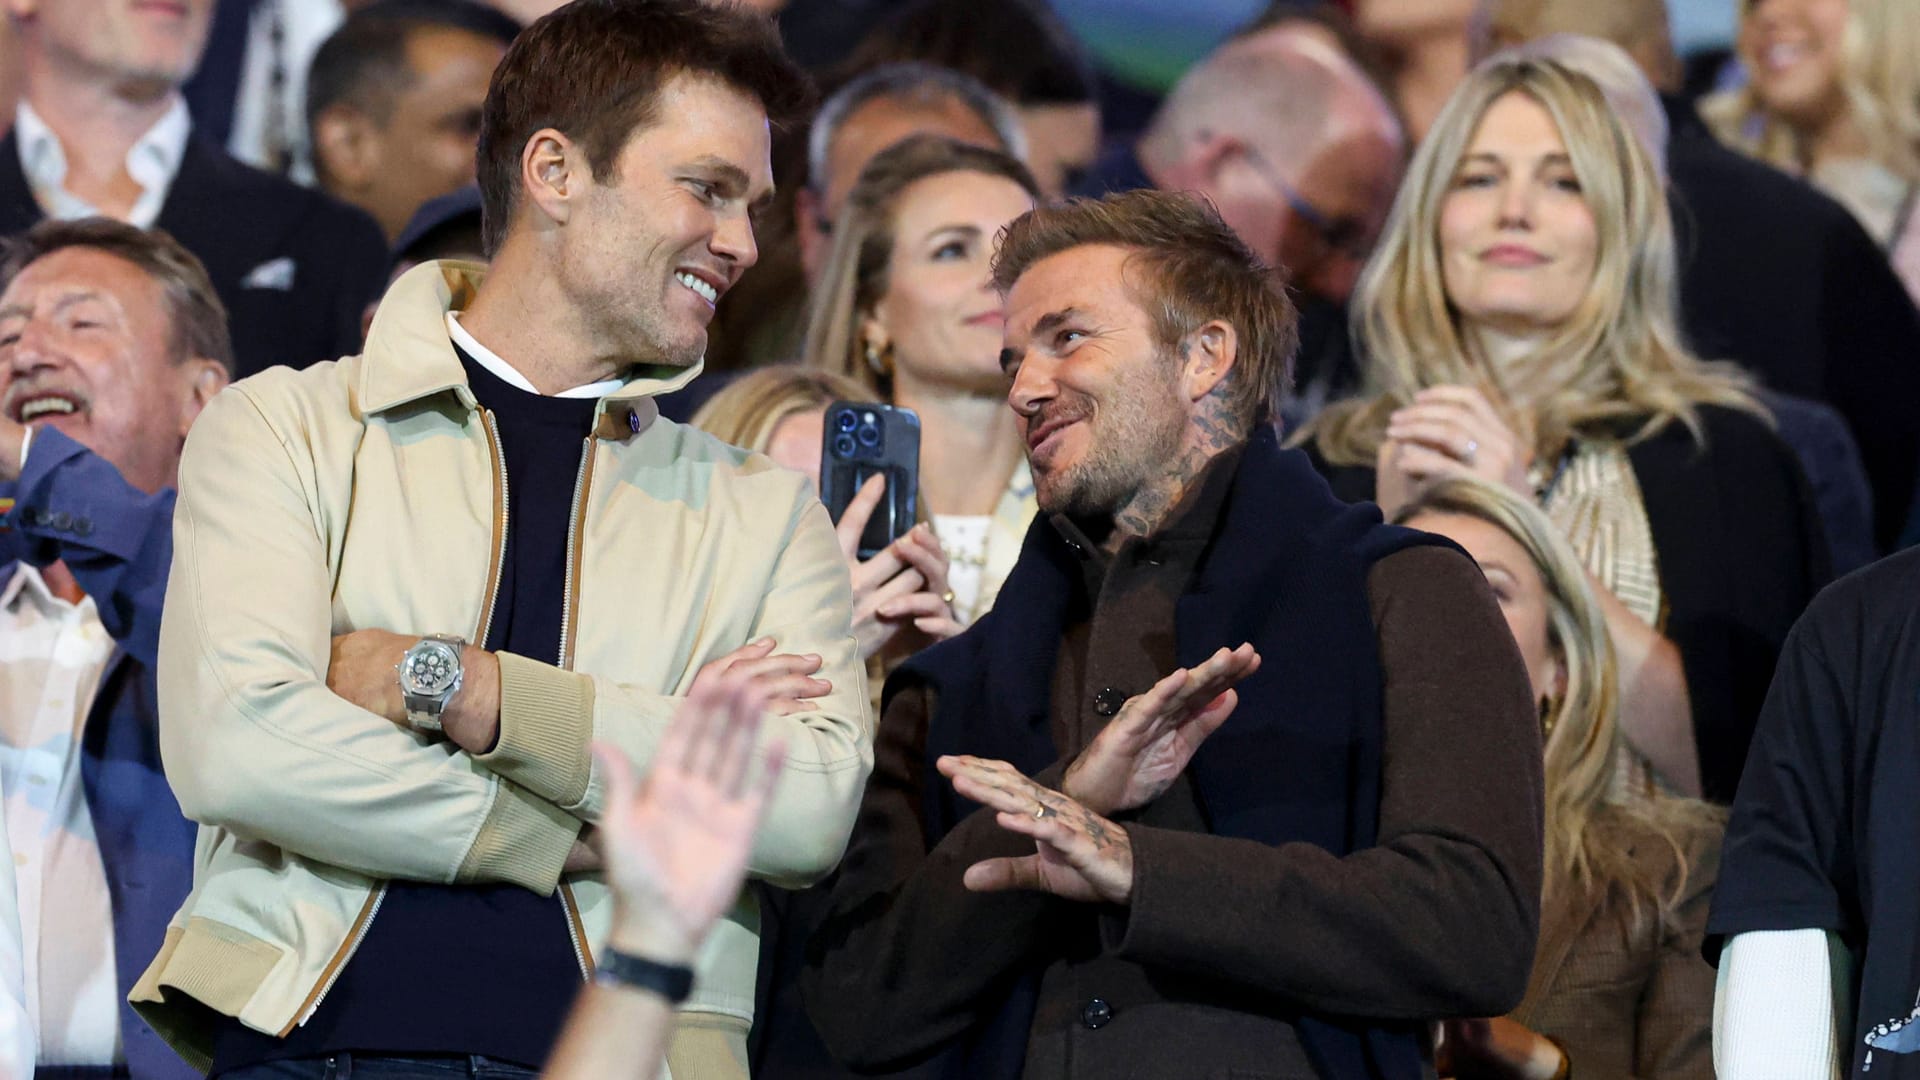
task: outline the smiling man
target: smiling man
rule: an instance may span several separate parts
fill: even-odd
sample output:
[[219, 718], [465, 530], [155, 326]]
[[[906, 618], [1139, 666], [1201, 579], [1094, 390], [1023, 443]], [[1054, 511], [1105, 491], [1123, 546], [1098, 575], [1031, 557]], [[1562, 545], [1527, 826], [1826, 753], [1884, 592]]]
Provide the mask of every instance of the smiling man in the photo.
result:
[[758, 940], [750, 898], [713, 935], [695, 963], [608, 950], [611, 905], [593, 843], [607, 788], [588, 744], [603, 740], [645, 766], [679, 700], [729, 670], [764, 681], [789, 758], [749, 872], [787, 886], [814, 881], [837, 863], [870, 765], [870, 714], [851, 619], [851, 590], [830, 521], [802, 477], [659, 417], [652, 398], [698, 374], [715, 302], [757, 258], [751, 215], [772, 196], [769, 120], [790, 117], [807, 92], [764, 17], [687, 0], [575, 0], [523, 32], [495, 70], [482, 113], [477, 169], [490, 265], [423, 263], [390, 287], [359, 357], [242, 381], [210, 405], [185, 453], [160, 685], [166, 765], [184, 810], [202, 826], [194, 893], [135, 993], [136, 1004], [193, 1064], [222, 1076], [533, 1075], [548, 1055], [572, 997], [595, 972], [685, 999], [669, 1058], [675, 1078], [742, 1077]]
[[1188, 196], [1144, 191], [1034, 210], [1008, 227], [994, 269], [1009, 310], [1003, 355], [1042, 510], [997, 605], [968, 632], [915, 656], [889, 681], [871, 783], [809, 974], [810, 1007], [829, 1048], [856, 1069], [882, 1069], [945, 1053], [964, 1077], [1218, 1076], [1418, 1078], [1424, 1070], [1426, 1021], [1510, 1006], [1521, 996], [1534, 952], [1541, 867], [1540, 737], [1518, 652], [1477, 566], [1443, 540], [1382, 525], [1376, 507], [1338, 503], [1299, 452], [1280, 449], [1271, 425], [1294, 344], [1294, 312], [1263, 266], [1213, 210]]
[[182, 815], [160, 767], [154, 670], [161, 604], [171, 548], [172, 485], [188, 426], [228, 380], [232, 362], [224, 312], [200, 263], [166, 235], [99, 218], [42, 224], [6, 246], [0, 265], [0, 493], [15, 500], [0, 526], [0, 783], [25, 944], [26, 990], [44, 1075], [179, 1078], [194, 1075], [125, 1004], [126, 996], [190, 885], [194, 830]]

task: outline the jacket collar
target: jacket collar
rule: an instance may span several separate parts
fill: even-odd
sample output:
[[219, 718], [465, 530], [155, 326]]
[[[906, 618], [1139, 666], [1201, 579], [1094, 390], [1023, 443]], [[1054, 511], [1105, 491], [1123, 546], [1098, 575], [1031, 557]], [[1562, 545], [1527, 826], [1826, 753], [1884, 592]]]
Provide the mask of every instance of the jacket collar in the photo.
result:
[[[470, 304], [487, 270], [477, 263], [442, 261], [425, 263], [404, 273], [388, 290], [377, 309], [360, 363], [358, 388], [365, 414], [372, 415], [440, 393], [453, 392], [467, 409], [478, 408], [445, 322], [448, 310], [463, 310]], [[703, 362], [684, 369], [653, 365], [635, 365], [623, 386], [599, 401], [596, 418], [616, 415], [629, 418], [630, 427], [637, 432], [658, 414], [652, 397], [681, 388], [701, 374]], [[605, 436], [613, 425], [601, 424], [598, 430]]]

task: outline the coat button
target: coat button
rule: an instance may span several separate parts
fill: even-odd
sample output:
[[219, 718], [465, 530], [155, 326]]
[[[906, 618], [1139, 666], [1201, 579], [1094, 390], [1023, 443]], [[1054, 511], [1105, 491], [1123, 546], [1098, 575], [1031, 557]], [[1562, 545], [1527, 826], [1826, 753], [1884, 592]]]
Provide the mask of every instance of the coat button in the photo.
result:
[[72, 524], [71, 515], [64, 511], [57, 511], [51, 515], [50, 523], [55, 529], [63, 531], [69, 530]]
[[1097, 1030], [1107, 1025], [1113, 1017], [1113, 1011], [1110, 1005], [1102, 999], [1094, 998], [1083, 1007], [1081, 1018], [1085, 1027], [1091, 1030]]
[[84, 538], [90, 536], [93, 531], [93, 525], [89, 517], [80, 517], [73, 520], [72, 531], [76, 536]]
[[1126, 696], [1120, 691], [1110, 686], [1098, 692], [1094, 699], [1094, 709], [1097, 715], [1104, 717], [1110, 717], [1115, 715], [1125, 703]]

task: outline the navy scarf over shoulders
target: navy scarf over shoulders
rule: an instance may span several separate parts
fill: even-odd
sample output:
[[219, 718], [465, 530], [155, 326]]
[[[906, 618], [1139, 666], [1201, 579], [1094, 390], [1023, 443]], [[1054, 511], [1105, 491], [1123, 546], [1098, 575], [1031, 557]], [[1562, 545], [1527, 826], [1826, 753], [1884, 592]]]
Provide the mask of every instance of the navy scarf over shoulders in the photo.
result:
[[[1382, 675], [1367, 588], [1368, 571], [1380, 558], [1413, 546], [1447, 541], [1382, 523], [1377, 507], [1338, 501], [1302, 452], [1281, 449], [1271, 427], [1261, 426], [1239, 463], [1222, 515], [1189, 588], [1176, 605], [1177, 662], [1192, 667], [1219, 648], [1251, 641], [1262, 656], [1261, 670], [1240, 686], [1237, 712], [1197, 753], [1187, 770], [1212, 834], [1270, 844], [1306, 842], [1343, 856], [1376, 843], [1382, 757]], [[940, 755], [963, 753], [1004, 760], [1031, 776], [1061, 759], [1049, 725], [1054, 661], [1081, 578], [1079, 559], [1044, 514], [1030, 528], [1021, 556], [993, 608], [972, 631], [917, 655], [889, 680], [887, 697], [912, 684], [933, 690], [926, 746], [928, 777]], [[1251, 999], [1248, 1008], [1289, 1017], [1323, 1077], [1401, 1078], [1420, 1075], [1420, 1052], [1414, 1025], [1302, 1014], [1283, 1001]], [[1040, 969], [1038, 964], [1015, 986], [1000, 1014], [955, 1050], [969, 1075], [1017, 1075], [1024, 1054]], [[926, 842], [932, 846], [978, 807], [937, 780], [925, 792]]]

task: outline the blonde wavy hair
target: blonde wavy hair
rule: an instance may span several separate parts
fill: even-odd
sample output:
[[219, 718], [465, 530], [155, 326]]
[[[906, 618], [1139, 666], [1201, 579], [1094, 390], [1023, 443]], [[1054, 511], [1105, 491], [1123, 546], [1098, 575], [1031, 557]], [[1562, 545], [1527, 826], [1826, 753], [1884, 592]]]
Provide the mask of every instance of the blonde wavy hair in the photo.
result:
[[[1920, 63], [1920, 7], [1911, 0], [1849, 0], [1849, 18], [1841, 43], [1840, 90], [1850, 118], [1865, 141], [1870, 159], [1909, 181], [1920, 182]], [[1708, 97], [1701, 105], [1701, 114], [1722, 142], [1791, 172], [1801, 173], [1811, 164], [1803, 136], [1786, 121], [1770, 113], [1750, 85]], [[1742, 0], [1742, 19], [1750, 17], [1755, 0]], [[1742, 51], [1742, 58], [1750, 64], [1755, 60]]]
[[[1411, 163], [1375, 252], [1363, 272], [1354, 296], [1351, 331], [1364, 357], [1367, 384], [1361, 396], [1325, 409], [1297, 438], [1315, 438], [1331, 463], [1373, 465], [1390, 414], [1427, 386], [1462, 383], [1485, 390], [1523, 437], [1531, 433], [1535, 460], [1552, 459], [1576, 436], [1611, 439], [1622, 422], [1636, 424], [1627, 441], [1638, 441], [1677, 421], [1701, 437], [1697, 406], [1712, 403], [1767, 415], [1752, 395], [1752, 381], [1730, 365], [1700, 361], [1683, 345], [1675, 314], [1677, 283], [1675, 244], [1661, 173], [1643, 145], [1614, 113], [1596, 82], [1555, 60], [1501, 53], [1480, 64], [1451, 96]], [[1598, 245], [1593, 281], [1577, 308], [1521, 370], [1498, 370], [1472, 348], [1444, 286], [1438, 230], [1441, 209], [1483, 116], [1502, 96], [1525, 93], [1549, 112], [1560, 132], [1596, 226]], [[1514, 402], [1524, 402], [1531, 413], [1511, 415]]]
[[[1721, 812], [1702, 801], [1661, 796], [1620, 800], [1614, 796], [1617, 763], [1626, 746], [1617, 722], [1621, 703], [1617, 661], [1603, 612], [1581, 561], [1543, 512], [1511, 491], [1477, 477], [1457, 476], [1434, 482], [1394, 516], [1399, 525], [1425, 515], [1456, 515], [1479, 520], [1500, 529], [1523, 549], [1543, 581], [1547, 600], [1549, 646], [1565, 671], [1565, 692], [1544, 709], [1545, 843], [1544, 899], [1549, 903], [1601, 889], [1618, 889], [1628, 901], [1632, 920], [1639, 920], [1644, 904], [1665, 924], [1686, 893], [1686, 833], [1721, 823]], [[1607, 818], [1638, 826], [1670, 845], [1681, 871], [1671, 888], [1654, 868], [1631, 857], [1627, 846], [1592, 827]]]
[[833, 372], [786, 364], [761, 368], [736, 379], [703, 404], [691, 419], [691, 425], [735, 446], [764, 453], [780, 423], [790, 417], [826, 407], [839, 400], [857, 401], [869, 398], [869, 390], [857, 382]]
[[901, 195], [918, 181], [955, 172], [971, 172], [1012, 180], [1037, 201], [1041, 198], [1037, 183], [1025, 165], [1009, 154], [935, 135], [913, 135], [878, 153], [862, 172], [833, 226], [833, 241], [827, 263], [810, 301], [801, 362], [806, 366], [841, 374], [863, 385], [862, 398], [892, 400], [892, 389], [889, 371], [876, 370], [865, 355], [859, 326], [886, 294], [895, 240], [895, 217]]

